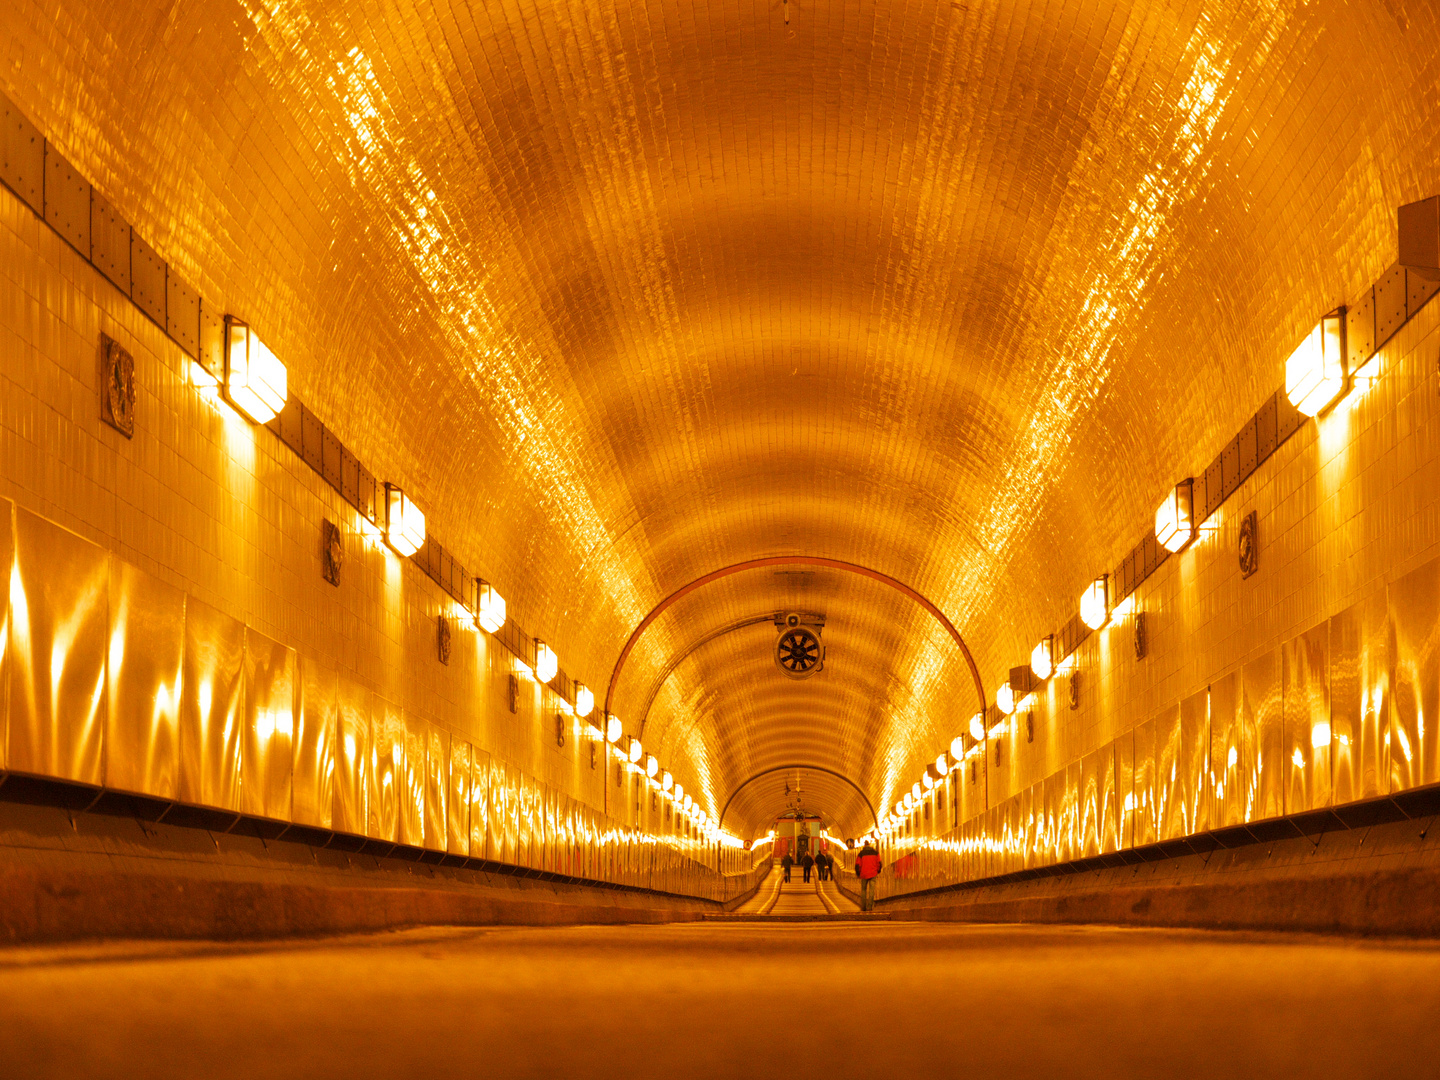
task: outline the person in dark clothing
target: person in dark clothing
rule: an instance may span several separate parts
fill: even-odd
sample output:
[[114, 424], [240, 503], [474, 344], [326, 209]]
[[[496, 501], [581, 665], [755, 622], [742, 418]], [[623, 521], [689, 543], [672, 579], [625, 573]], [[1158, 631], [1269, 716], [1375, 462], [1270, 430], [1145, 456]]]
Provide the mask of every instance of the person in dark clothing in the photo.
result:
[[827, 880], [829, 856], [825, 852], [821, 851], [816, 854], [815, 859], [815, 863], [817, 880], [822, 882]]
[[833, 879], [834, 856], [826, 852], [823, 856], [823, 861], [822, 880], [828, 881]]
[[871, 843], [866, 843], [860, 851], [855, 864], [855, 871], [861, 882], [861, 911], [872, 911], [874, 907], [875, 880], [884, 866], [877, 851]]
[[815, 860], [808, 851], [801, 857], [801, 864], [803, 876], [803, 882], [808, 884], [811, 880], [811, 875]]
[[782, 857], [781, 864], [783, 872], [783, 881], [788, 884], [791, 880], [791, 872], [794, 862], [788, 852]]

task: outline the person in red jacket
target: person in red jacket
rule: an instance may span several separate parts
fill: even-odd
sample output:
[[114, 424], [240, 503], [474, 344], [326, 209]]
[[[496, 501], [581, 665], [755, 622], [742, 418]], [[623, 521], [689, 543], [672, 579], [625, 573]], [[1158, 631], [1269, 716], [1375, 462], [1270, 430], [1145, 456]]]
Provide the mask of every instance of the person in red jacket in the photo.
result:
[[872, 911], [874, 907], [875, 880], [884, 866], [876, 849], [870, 843], [866, 843], [859, 852], [855, 865], [855, 871], [861, 882], [861, 907], [863, 911]]

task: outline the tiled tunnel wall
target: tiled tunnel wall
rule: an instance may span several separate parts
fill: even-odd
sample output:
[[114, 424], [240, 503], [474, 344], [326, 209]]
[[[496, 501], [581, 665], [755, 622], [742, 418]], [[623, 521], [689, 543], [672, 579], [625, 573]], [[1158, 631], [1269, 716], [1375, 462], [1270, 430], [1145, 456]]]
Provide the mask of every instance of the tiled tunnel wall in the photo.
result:
[[[1205, 524], [1192, 547], [1164, 562], [1106, 629], [1090, 634], [1070, 660], [963, 762], [885, 845], [887, 867], [878, 894], [891, 896], [1087, 864], [1096, 866], [1364, 825], [1440, 811], [1440, 557], [1440, 371], [1439, 305], [1428, 304], [1378, 352], [1379, 380], [1354, 392], [1333, 411], [1302, 425]], [[1244, 577], [1237, 554], [1240, 525], [1256, 514], [1259, 567]], [[1136, 627], [1144, 620], [1145, 649], [1136, 649]]]
[[[723, 900], [749, 889], [769, 852], [713, 845], [688, 828], [646, 782], [511, 651], [457, 617], [448, 663], [440, 660], [436, 624], [455, 602], [415, 566], [387, 551], [368, 522], [271, 432], [246, 424], [193, 379], [186, 355], [138, 306], [10, 191], [0, 187], [4, 308], [0, 318], [0, 379], [5, 467], [0, 476], [0, 543], [7, 616], [0, 694], [0, 786], [39, 777], [75, 784], [82, 797], [137, 796], [150, 812], [219, 827], [243, 826], [353, 846], [363, 841], [577, 878]], [[133, 439], [100, 421], [100, 334], [114, 338], [134, 356], [137, 405]], [[338, 587], [321, 574], [321, 522], [341, 525], [346, 552]]]

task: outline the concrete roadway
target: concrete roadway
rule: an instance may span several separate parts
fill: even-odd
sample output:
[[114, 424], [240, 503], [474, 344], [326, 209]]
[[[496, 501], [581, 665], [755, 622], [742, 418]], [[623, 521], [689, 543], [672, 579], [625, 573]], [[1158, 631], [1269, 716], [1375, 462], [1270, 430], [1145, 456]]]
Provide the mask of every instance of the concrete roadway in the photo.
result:
[[1202, 932], [1066, 927], [821, 923], [416, 930], [382, 935], [266, 945], [134, 944], [0, 950], [0, 1075], [7, 1077], [238, 1077], [665, 1077], [1047, 1077], [1387, 1077], [1440, 1075], [1440, 945]]

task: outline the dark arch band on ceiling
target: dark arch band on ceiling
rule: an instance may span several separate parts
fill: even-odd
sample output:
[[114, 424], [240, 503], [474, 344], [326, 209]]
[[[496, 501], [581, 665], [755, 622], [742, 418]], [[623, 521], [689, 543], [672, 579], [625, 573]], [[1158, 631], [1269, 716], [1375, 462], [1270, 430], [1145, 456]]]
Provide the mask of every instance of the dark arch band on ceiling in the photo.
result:
[[848, 777], [838, 771], [821, 766], [805, 764], [790, 764], [766, 769], [751, 776], [735, 788], [727, 799], [716, 822], [716, 829], [722, 828], [726, 813], [736, 797], [751, 783], [773, 773], [791, 770], [800, 770], [824, 773], [840, 780], [853, 789], [860, 797], [871, 814], [877, 828], [879, 827], [878, 816], [872, 804], [862, 789]]
[[957, 645], [969, 669], [977, 696], [979, 710], [984, 711], [987, 703], [982, 681], [972, 655], [955, 626], [939, 608], [920, 593], [891, 576], [858, 564], [818, 556], [774, 556], [733, 564], [697, 578], [666, 597], [645, 616], [627, 640], [614, 667], [607, 690], [604, 706], [605, 716], [610, 714], [615, 690], [621, 673], [630, 653], [649, 625], [674, 603], [705, 585], [743, 571], [769, 566], [786, 565], [802, 565], [822, 567], [856, 574], [882, 583], [900, 592], [927, 610], [942, 626]]

